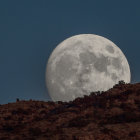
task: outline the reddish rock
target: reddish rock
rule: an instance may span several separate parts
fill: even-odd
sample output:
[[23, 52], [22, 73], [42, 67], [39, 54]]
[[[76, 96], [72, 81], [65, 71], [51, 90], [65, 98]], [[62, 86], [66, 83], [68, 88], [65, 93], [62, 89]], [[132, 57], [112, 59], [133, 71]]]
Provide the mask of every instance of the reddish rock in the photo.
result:
[[35, 101], [31, 100], [27, 101], [23, 101], [18, 99], [17, 102], [3, 105], [0, 106], [0, 140], [139, 140], [140, 138], [140, 83], [136, 84], [122, 84], [114, 86], [114, 88], [96, 95], [92, 92], [90, 96], [85, 96], [82, 98], [78, 98], [73, 101], [67, 102], [51, 102]]

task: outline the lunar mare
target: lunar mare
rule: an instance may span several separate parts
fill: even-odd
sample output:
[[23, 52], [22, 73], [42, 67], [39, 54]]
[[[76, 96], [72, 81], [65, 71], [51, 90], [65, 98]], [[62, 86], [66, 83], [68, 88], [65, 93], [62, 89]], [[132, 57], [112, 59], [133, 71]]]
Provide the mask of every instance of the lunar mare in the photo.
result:
[[88, 95], [94, 91], [103, 91], [107, 90], [111, 88], [121, 80], [123, 80], [127, 83], [129, 83], [131, 78], [130, 69], [127, 59], [123, 53], [114, 43], [107, 39], [103, 37], [97, 35], [89, 34], [80, 34], [82, 35], [77, 35], [69, 38], [65, 40], [55, 48], [50, 57], [47, 64], [46, 75], [46, 83], [48, 90], [49, 94], [53, 101], [69, 101], [74, 99], [77, 97], [81, 97], [84, 95]]

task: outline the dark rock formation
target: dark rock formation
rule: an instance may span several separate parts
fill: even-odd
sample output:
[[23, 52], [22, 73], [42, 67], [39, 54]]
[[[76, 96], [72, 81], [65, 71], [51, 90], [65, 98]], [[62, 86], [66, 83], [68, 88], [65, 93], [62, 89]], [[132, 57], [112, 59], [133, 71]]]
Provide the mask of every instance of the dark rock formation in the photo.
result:
[[11, 103], [0, 106], [0, 140], [139, 140], [140, 138], [140, 83], [136, 84], [120, 84], [115, 86], [111, 89], [106, 92], [102, 92], [101, 94], [97, 94], [93, 93], [89, 96], [85, 96], [82, 98], [78, 98], [73, 101], [69, 102], [54, 102], [32, 101], [34, 100], [26, 101], [22, 101], [18, 99], [16, 103]]

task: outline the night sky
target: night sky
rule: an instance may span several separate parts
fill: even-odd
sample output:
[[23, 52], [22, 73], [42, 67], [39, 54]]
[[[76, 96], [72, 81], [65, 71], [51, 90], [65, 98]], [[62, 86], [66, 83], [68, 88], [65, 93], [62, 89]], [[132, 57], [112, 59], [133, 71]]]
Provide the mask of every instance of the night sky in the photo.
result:
[[87, 33], [92, 34], [96, 34], [107, 38], [114, 42], [123, 52], [127, 58], [130, 65], [132, 77], [131, 83], [140, 82], [140, 20], [140, 1], [138, 0], [133, 1], [127, 0], [118, 0], [114, 1], [110, 0], [106, 1], [100, 0], [30, 0], [1, 0], [0, 3], [0, 104], [3, 104], [16, 101], [16, 97], [22, 100], [27, 100], [31, 99], [36, 100], [42, 100], [46, 101], [51, 99], [47, 93], [45, 82], [45, 76], [46, 64], [50, 54], [53, 50], [59, 43], [65, 39], [74, 35]]

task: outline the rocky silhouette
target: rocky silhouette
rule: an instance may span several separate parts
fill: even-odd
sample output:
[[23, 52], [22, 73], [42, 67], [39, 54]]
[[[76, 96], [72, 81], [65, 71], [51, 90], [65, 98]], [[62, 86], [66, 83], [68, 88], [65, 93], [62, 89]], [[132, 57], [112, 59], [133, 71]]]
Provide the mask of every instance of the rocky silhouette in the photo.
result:
[[92, 93], [88, 96], [84, 96], [83, 98], [78, 98], [73, 101], [67, 102], [54, 102], [32, 101], [34, 100], [26, 101], [20, 101], [19, 99], [14, 103], [10, 103], [0, 106], [0, 140], [139, 140], [140, 138], [140, 83], [134, 84], [125, 84], [121, 82], [117, 85], [116, 85], [111, 89], [105, 92], [99, 93], [100, 92]]

